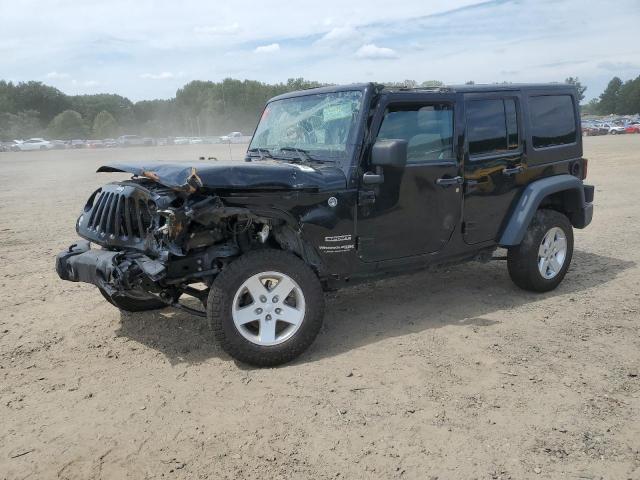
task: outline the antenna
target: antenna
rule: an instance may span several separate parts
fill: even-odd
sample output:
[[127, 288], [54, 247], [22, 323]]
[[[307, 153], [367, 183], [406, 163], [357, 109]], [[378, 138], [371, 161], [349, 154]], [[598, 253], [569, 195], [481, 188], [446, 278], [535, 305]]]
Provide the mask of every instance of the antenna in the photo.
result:
[[229, 147], [229, 150], [230, 160], [233, 160], [232, 155], [231, 143], [230, 139], [228, 143]]

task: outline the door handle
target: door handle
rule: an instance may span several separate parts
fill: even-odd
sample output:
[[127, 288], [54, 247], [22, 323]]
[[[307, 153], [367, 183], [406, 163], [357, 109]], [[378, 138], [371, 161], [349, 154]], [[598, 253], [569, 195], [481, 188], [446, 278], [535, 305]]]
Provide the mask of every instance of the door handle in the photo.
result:
[[512, 168], [506, 168], [501, 171], [505, 175], [513, 175], [521, 173], [524, 171], [524, 167], [520, 165], [517, 166]]
[[436, 184], [445, 187], [453, 185], [459, 185], [463, 183], [463, 179], [460, 175], [455, 177], [449, 178], [440, 178], [436, 180]]

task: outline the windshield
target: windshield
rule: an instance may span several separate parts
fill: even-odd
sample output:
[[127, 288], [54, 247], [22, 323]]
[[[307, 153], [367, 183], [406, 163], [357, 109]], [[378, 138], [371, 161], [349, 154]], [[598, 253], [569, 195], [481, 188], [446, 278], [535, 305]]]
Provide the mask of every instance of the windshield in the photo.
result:
[[362, 103], [362, 91], [341, 91], [331, 93], [315, 94], [278, 100], [270, 103], [265, 108], [249, 149], [261, 153], [266, 151], [274, 157], [287, 158], [303, 153], [307, 159], [340, 160], [348, 158], [357, 119]]

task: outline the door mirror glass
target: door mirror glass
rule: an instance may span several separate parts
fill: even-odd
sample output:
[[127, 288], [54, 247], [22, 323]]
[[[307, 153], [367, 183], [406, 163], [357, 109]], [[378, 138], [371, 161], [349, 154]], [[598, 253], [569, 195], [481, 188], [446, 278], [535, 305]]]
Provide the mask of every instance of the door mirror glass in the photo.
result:
[[387, 139], [383, 140], [378, 140], [373, 146], [371, 156], [371, 164], [374, 166], [387, 166], [399, 168], [404, 167], [407, 162], [407, 149], [408, 143], [406, 140], [396, 139]]

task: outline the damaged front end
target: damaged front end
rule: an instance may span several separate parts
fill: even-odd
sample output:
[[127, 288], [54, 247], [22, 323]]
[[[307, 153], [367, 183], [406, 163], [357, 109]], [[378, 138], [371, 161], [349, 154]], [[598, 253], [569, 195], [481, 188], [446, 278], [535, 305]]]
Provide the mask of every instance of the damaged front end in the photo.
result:
[[[107, 184], [92, 194], [84, 207], [76, 225], [77, 232], [83, 239], [59, 254], [56, 263], [57, 272], [61, 279], [96, 285], [109, 300], [117, 305], [119, 298], [133, 299], [181, 308], [202, 316], [204, 311], [182, 305], [178, 299], [184, 294], [196, 297], [205, 306], [208, 288], [226, 263], [246, 250], [259, 247], [271, 241], [270, 233], [277, 220], [257, 215], [246, 208], [226, 206], [220, 197], [211, 193], [203, 194], [198, 192], [198, 178], [195, 170], [189, 181], [182, 186], [165, 186], [149, 175], [135, 175], [132, 180]], [[204, 284], [204, 288], [193, 288], [195, 283]]]

